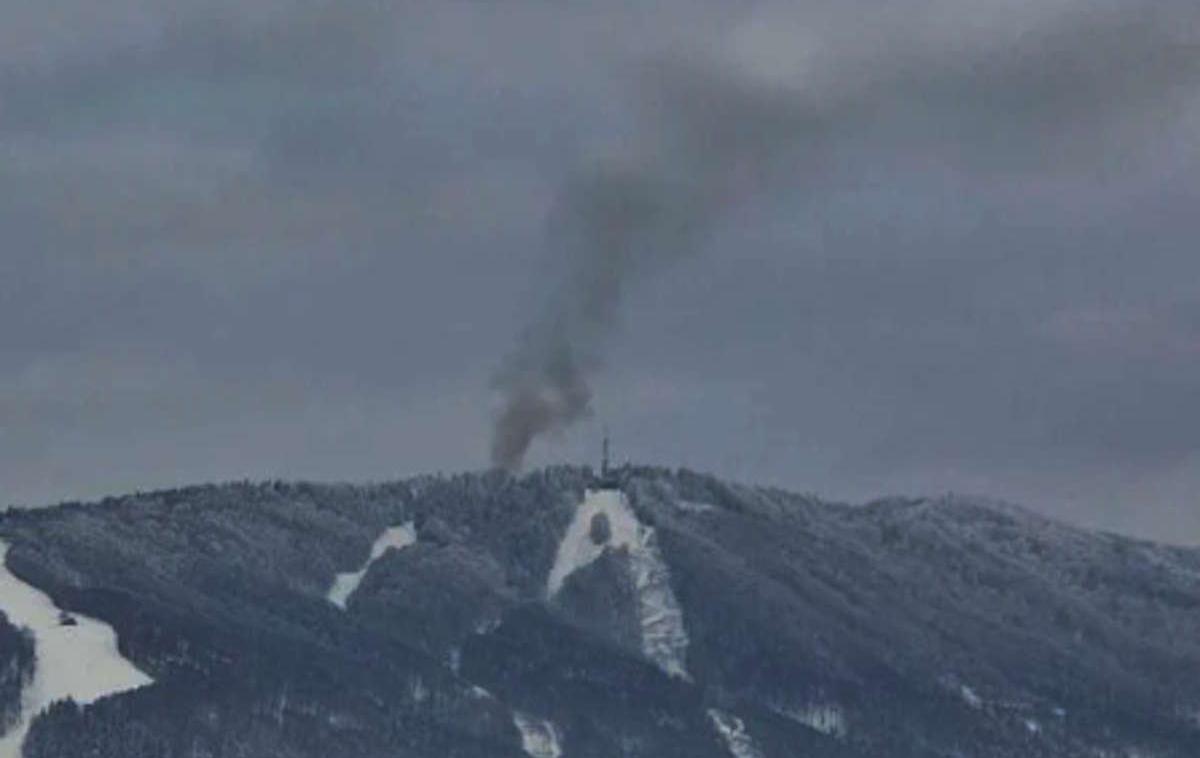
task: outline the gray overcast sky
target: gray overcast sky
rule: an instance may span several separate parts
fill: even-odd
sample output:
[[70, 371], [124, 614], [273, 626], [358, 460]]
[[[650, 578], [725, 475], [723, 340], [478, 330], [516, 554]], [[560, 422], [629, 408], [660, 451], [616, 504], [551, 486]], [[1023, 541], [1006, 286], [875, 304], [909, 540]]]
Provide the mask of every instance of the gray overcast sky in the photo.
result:
[[596, 377], [592, 419], [534, 444], [532, 464], [594, 457], [602, 422], [612, 427], [620, 456], [857, 500], [887, 493], [976, 492], [1011, 499], [1077, 522], [1181, 542], [1200, 543], [1200, 17], [1193, 0], [931, 0], [854, 2], [384, 2], [8, 0], [0, 15], [0, 502], [31, 505], [198, 481], [272, 477], [358, 480], [487, 466], [498, 366], [563, 277], [546, 227], [564, 187], [587, 166], [679, 146], [774, 141], [766, 170], [721, 185], [728, 196], [687, 257], [643, 269], [627, 286]]

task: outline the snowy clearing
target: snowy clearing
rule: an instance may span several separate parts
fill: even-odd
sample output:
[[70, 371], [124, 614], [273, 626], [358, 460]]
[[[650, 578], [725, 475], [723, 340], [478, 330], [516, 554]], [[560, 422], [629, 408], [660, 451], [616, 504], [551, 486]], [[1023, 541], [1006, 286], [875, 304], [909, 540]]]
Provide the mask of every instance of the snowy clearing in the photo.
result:
[[414, 522], [387, 529], [374, 543], [367, 561], [358, 571], [338, 574], [327, 594], [327, 600], [342, 609], [346, 610], [349, 599], [357, 589], [366, 575], [371, 565], [378, 560], [390, 549], [403, 549], [415, 543], [417, 539]]
[[[553, 598], [560, 590], [567, 577], [598, 559], [606, 549], [628, 549], [631, 569], [637, 596], [643, 653], [667, 674], [688, 679], [685, 662], [688, 641], [679, 604], [671, 587], [669, 571], [661, 555], [654, 529], [643, 525], [638, 521], [623, 493], [617, 490], [588, 490], [560, 544], [547, 583], [547, 598]], [[607, 520], [607, 528], [597, 530], [594, 521], [601, 518]]]
[[836, 704], [826, 703], [824, 704], [811, 704], [788, 707], [774, 705], [770, 708], [780, 715], [829, 736], [838, 737], [844, 737], [848, 731], [845, 714], [842, 708]]
[[560, 758], [562, 752], [558, 730], [552, 722], [542, 719], [538, 719], [527, 714], [515, 711], [513, 715], [514, 724], [521, 733], [523, 750], [533, 758]]
[[0, 608], [12, 624], [29, 629], [35, 635], [36, 665], [34, 679], [22, 694], [22, 712], [20, 721], [0, 740], [0, 758], [19, 758], [22, 743], [34, 717], [54, 702], [70, 698], [80, 704], [89, 704], [103, 697], [151, 684], [153, 680], [120, 655], [114, 630], [102, 621], [71, 613], [76, 625], [63, 625], [60, 621], [61, 612], [48, 596], [13, 576], [4, 565], [9, 546], [0, 540]]
[[709, 709], [708, 714], [711, 721], [725, 742], [731, 754], [736, 758], [764, 758], [763, 754], [757, 749], [746, 730], [744, 723], [741, 719], [731, 714], [714, 709]]
[[969, 686], [964, 684], [960, 686], [960, 694], [964, 702], [970, 707], [975, 709], [979, 709], [983, 707], [983, 699]]
[[716, 506], [709, 503], [703, 502], [698, 502], [683, 500], [677, 500], [673, 503], [678, 510], [688, 513], [706, 513], [716, 511]]

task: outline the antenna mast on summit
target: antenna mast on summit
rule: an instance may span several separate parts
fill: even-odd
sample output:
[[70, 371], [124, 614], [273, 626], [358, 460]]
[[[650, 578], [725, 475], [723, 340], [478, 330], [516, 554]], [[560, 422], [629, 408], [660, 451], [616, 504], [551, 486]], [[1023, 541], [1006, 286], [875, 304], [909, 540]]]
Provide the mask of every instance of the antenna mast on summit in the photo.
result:
[[601, 479], [607, 479], [609, 475], [610, 465], [610, 436], [607, 428], [605, 428], [603, 440], [601, 470]]

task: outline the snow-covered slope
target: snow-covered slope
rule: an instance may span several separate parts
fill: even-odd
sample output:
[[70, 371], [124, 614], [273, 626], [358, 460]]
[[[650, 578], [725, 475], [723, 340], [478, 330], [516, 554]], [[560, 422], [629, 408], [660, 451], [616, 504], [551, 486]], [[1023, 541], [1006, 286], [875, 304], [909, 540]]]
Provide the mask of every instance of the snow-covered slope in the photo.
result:
[[36, 649], [35, 677], [22, 695], [22, 714], [19, 723], [0, 739], [0, 758], [19, 758], [21, 746], [33, 718], [53, 702], [70, 698], [81, 704], [91, 703], [105, 696], [149, 685], [152, 680], [119, 654], [116, 635], [110, 626], [83, 615], [70, 615], [71, 623], [61, 623], [66, 619], [49, 597], [13, 576], [4, 565], [9, 547], [0, 540], [0, 608], [14, 625], [27, 628], [34, 634]]
[[537, 718], [519, 711], [514, 713], [514, 724], [521, 734], [523, 750], [533, 758], [560, 758], [562, 751], [558, 731], [554, 724], [547, 720]]
[[710, 719], [734, 758], [764, 758], [762, 753], [757, 749], [747, 731], [744, 722], [738, 717], [728, 713], [711, 708], [708, 712]]
[[671, 586], [670, 572], [661, 555], [655, 530], [639, 522], [624, 494], [618, 490], [588, 490], [558, 548], [555, 561], [548, 577], [546, 591], [549, 598], [556, 596], [568, 577], [597, 560], [607, 550], [627, 550], [630, 560], [630, 568], [636, 595], [643, 654], [670, 675], [687, 679], [686, 658], [688, 640], [680, 607]]
[[417, 539], [414, 523], [410, 522], [403, 525], [387, 529], [375, 542], [367, 560], [358, 571], [338, 574], [327, 595], [329, 601], [345, 611], [350, 598], [358, 588], [373, 563], [380, 559], [389, 549], [401, 549], [411, 546]]

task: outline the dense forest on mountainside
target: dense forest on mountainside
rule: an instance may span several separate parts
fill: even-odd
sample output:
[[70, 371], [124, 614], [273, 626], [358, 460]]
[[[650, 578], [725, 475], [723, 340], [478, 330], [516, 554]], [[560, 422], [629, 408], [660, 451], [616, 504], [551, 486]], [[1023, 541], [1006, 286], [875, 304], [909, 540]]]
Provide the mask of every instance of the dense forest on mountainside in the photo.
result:
[[[561, 466], [517, 478], [498, 473], [427, 477], [374, 486], [273, 483], [204, 486], [31, 511], [10, 511], [0, 518], [0, 538], [11, 544], [7, 569], [66, 609], [102, 620], [115, 629], [122, 653], [155, 682], [84, 707], [63, 702], [35, 720], [26, 743], [27, 758], [173, 756], [568, 756], [955, 756], [1031, 758], [1112, 755], [1195, 756], [1200, 749], [1200, 552], [1084, 531], [1006, 505], [970, 498], [888, 499], [859, 507], [731, 483], [691, 472], [631, 467], [620, 471], [620, 492], [596, 501], [588, 470]], [[31, 660], [28, 642], [0, 623], [0, 703], [11, 713]], [[412, 522], [418, 540], [369, 562], [372, 544], [386, 528]], [[328, 600], [335, 575], [366, 568], [344, 611]], [[602, 515], [577, 528], [583, 501]], [[562, 587], [549, 587], [550, 574], [566, 565]]]

